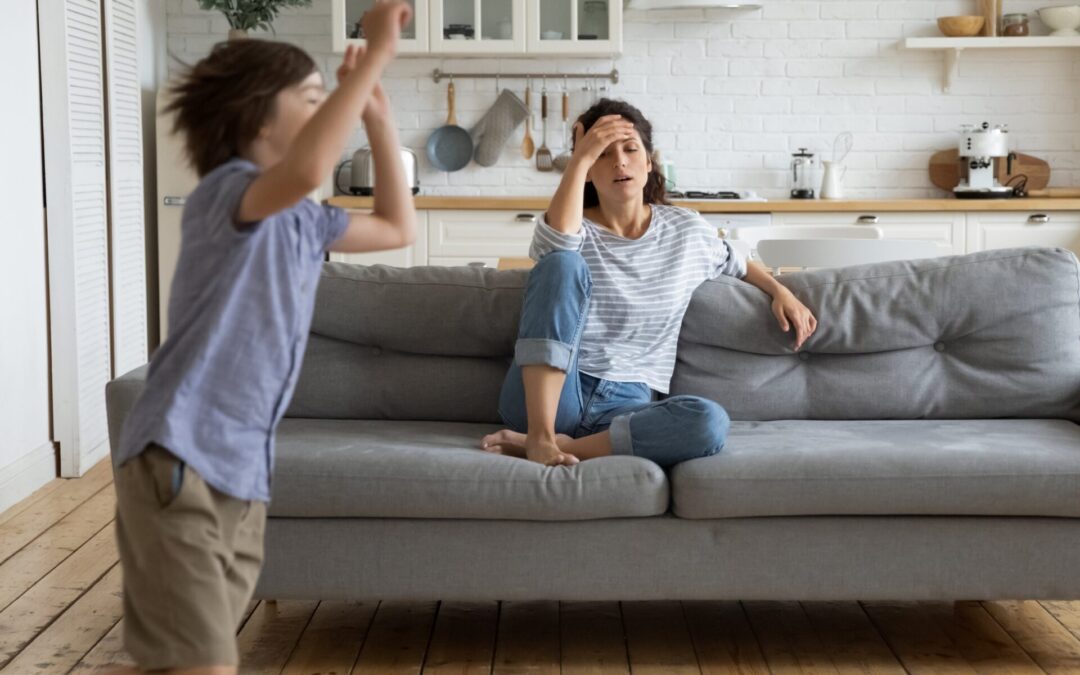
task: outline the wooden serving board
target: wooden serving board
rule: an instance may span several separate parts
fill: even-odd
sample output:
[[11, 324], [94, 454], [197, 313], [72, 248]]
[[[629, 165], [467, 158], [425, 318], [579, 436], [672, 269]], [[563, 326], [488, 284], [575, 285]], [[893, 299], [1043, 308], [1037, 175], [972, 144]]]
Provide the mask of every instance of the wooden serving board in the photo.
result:
[[[1013, 173], [1007, 173], [1007, 160], [1000, 158], [997, 163], [996, 177], [1001, 185], [1006, 185], [1014, 176], [1021, 175], [1028, 176], [1027, 190], [1040, 190], [1046, 188], [1050, 179], [1050, 167], [1047, 162], [1034, 156], [1018, 153], [1013, 163]], [[954, 149], [936, 152], [930, 159], [929, 168], [931, 182], [938, 187], [951, 193], [959, 183], [961, 175], [958, 150]]]

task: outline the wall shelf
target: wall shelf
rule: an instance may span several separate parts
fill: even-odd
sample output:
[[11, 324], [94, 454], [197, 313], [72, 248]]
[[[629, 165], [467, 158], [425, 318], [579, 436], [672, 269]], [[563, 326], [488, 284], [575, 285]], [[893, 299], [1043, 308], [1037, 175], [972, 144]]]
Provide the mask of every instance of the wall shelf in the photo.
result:
[[974, 37], [960, 38], [938, 37], [924, 38], [916, 37], [908, 38], [902, 43], [906, 49], [940, 50], [945, 52], [944, 89], [946, 93], [950, 92], [957, 77], [961, 53], [967, 49], [1013, 49], [1080, 48], [1080, 37], [1056, 37], [1041, 36], [1037, 37]]

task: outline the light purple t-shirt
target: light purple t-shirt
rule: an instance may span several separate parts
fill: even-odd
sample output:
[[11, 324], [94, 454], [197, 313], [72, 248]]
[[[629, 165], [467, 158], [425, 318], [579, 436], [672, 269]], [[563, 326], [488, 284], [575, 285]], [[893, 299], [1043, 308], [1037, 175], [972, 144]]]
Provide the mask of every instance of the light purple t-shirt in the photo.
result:
[[238, 499], [269, 501], [274, 451], [274, 431], [291, 398], [299, 374], [313, 312], [315, 294], [326, 250], [346, 229], [349, 217], [342, 209], [319, 205], [308, 199], [252, 225], [237, 230], [232, 221], [244, 193], [259, 171], [252, 162], [235, 158], [206, 175], [188, 198], [182, 217], [182, 243], [168, 307], [170, 335], [151, 360], [145, 388], [125, 423], [114, 462], [116, 466], [141, 453], [151, 442], [162, 446], [192, 467], [212, 487]]

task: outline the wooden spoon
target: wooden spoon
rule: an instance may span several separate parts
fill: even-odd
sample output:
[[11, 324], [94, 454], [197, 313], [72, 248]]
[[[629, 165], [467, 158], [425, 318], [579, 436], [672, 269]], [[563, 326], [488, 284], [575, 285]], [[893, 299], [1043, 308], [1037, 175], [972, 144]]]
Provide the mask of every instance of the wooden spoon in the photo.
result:
[[525, 94], [525, 105], [528, 111], [525, 123], [525, 133], [521, 149], [522, 155], [525, 159], [531, 159], [535, 151], [535, 145], [530, 133], [531, 111], [531, 86], [527, 83]]

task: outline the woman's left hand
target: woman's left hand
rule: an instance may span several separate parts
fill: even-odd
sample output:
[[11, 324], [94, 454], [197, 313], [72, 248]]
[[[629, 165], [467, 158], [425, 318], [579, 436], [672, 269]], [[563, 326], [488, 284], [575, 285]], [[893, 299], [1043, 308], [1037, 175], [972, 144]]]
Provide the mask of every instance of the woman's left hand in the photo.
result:
[[816, 331], [817, 321], [811, 311], [789, 291], [785, 289], [773, 298], [771, 308], [783, 331], [788, 332], [793, 325], [795, 329], [796, 337], [795, 351], [799, 350], [807, 339]]

